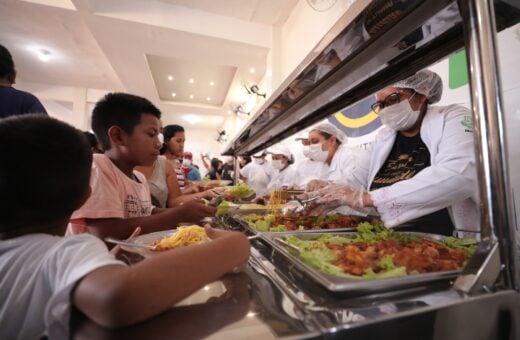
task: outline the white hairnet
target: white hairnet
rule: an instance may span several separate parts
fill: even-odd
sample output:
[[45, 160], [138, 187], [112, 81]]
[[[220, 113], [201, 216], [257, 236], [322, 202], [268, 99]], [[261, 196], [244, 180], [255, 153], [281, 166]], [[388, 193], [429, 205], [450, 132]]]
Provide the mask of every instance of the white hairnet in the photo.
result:
[[308, 131], [302, 131], [298, 133], [295, 138], [295, 141], [302, 140], [307, 140], [308, 138]]
[[268, 153], [276, 155], [282, 155], [289, 159], [293, 158], [290, 150], [287, 146], [280, 144], [278, 144], [268, 149], [267, 152]]
[[317, 125], [313, 127], [312, 127], [311, 131], [320, 131], [331, 135], [336, 137], [336, 139], [342, 143], [344, 143], [347, 139], [347, 137], [340, 129], [333, 125], [329, 123], [321, 123]]
[[253, 153], [253, 157], [257, 158], [264, 157], [262, 156], [266, 155], [266, 150], [263, 150], [261, 151], [254, 154]]
[[425, 95], [430, 103], [432, 104], [437, 102], [441, 99], [443, 88], [442, 80], [438, 74], [434, 72], [427, 70], [421, 70], [415, 74], [405, 79], [400, 81], [393, 85], [393, 87], [404, 88], [408, 88], [412, 89], [421, 94]]

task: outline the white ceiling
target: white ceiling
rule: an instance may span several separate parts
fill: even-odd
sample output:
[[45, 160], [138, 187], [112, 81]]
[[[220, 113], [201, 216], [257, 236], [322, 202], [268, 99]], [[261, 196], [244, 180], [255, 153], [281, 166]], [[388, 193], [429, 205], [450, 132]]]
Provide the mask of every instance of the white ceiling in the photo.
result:
[[[24, 82], [115, 91], [125, 91], [146, 97], [156, 104], [163, 112], [163, 124], [197, 122], [197, 128], [217, 128], [222, 124], [231, 105], [237, 102], [242, 83], [257, 84], [265, 74], [267, 57], [270, 50], [273, 26], [279, 26], [287, 19], [298, 0], [51, 0], [1, 0], [0, 5], [0, 42], [12, 52], [20, 78]], [[46, 64], [38, 60], [34, 50], [42, 48], [51, 52], [50, 59]], [[193, 85], [186, 81], [187, 76], [194, 79]], [[170, 95], [174, 90], [178, 95], [174, 100]], [[209, 81], [215, 81], [215, 87], [209, 87]], [[174, 81], [168, 81], [168, 75], [173, 75]], [[190, 100], [189, 94], [194, 94], [194, 100]]]

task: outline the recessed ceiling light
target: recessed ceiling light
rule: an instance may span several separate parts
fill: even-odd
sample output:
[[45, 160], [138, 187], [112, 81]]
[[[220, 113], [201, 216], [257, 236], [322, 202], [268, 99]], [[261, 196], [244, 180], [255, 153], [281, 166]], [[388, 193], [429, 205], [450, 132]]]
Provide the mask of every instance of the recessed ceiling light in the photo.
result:
[[168, 78], [169, 81], [171, 81], [175, 78], [173, 76], [169, 75]]
[[51, 52], [45, 49], [38, 49], [37, 52], [38, 57], [41, 61], [46, 62], [47, 62], [50, 60], [51, 56]]
[[191, 78], [187, 81], [191, 84], [193, 84], [194, 83], [194, 79], [192, 78]]
[[211, 101], [211, 97], [207, 97], [206, 99], [207, 101]]
[[253, 67], [252, 66], [249, 70], [250, 73], [253, 74], [255, 73], [255, 68]]
[[189, 97], [190, 99], [194, 99], [194, 95], [190, 95]]
[[228, 115], [231, 115], [232, 113], [231, 109], [230, 111], [229, 109], [227, 112]]
[[171, 95], [172, 97], [176, 97], [176, 93], [174, 92], [172, 92]]
[[209, 84], [210, 86], [214, 86], [216, 84], [212, 81], [210, 81]]

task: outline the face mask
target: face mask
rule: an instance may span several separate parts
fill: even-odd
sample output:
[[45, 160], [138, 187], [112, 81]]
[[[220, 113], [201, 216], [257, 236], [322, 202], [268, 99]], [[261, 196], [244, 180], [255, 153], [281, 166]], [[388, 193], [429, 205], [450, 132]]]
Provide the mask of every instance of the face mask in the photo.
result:
[[183, 159], [182, 165], [186, 167], [190, 167], [192, 163], [192, 161], [188, 159]]
[[272, 164], [273, 168], [277, 170], [281, 170], [283, 169], [285, 165], [282, 160], [272, 160]]
[[315, 161], [321, 162], [325, 162], [327, 159], [329, 152], [330, 151], [324, 151], [322, 150], [322, 146], [321, 142], [316, 144], [311, 144], [309, 147], [309, 158], [310, 158]]
[[255, 163], [260, 165], [264, 163], [264, 159], [262, 158], [253, 158], [253, 160]]
[[392, 105], [381, 110], [378, 114], [381, 119], [382, 123], [390, 127], [396, 131], [405, 131], [410, 128], [416, 123], [420, 113], [420, 111], [415, 111], [412, 109], [408, 100], [404, 100], [399, 103]]
[[165, 143], [164, 142], [164, 135], [161, 133], [160, 132], [157, 136], [158, 139], [161, 144]]
[[307, 158], [311, 158], [310, 155], [310, 145], [305, 145], [303, 146], [302, 147], [302, 154]]

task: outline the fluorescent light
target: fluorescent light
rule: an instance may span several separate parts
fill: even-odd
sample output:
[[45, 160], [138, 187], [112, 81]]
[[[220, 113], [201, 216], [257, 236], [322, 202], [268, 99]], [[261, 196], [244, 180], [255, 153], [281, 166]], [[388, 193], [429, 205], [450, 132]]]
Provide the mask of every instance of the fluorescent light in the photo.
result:
[[194, 99], [194, 95], [190, 95], [189, 97], [190, 99]]
[[212, 81], [210, 81], [209, 84], [210, 86], [214, 86], [216, 84]]
[[171, 95], [172, 97], [176, 97], [176, 93], [174, 92], [172, 92]]
[[171, 81], [175, 78], [173, 76], [169, 75], [168, 78], [169, 81]]
[[254, 74], [256, 70], [255, 69], [254, 67], [251, 67], [249, 70], [250, 73], [253, 74]]
[[191, 84], [193, 84], [194, 83], [194, 79], [192, 78], [191, 78], [187, 81]]

